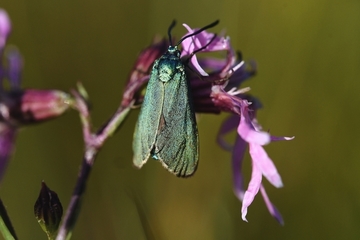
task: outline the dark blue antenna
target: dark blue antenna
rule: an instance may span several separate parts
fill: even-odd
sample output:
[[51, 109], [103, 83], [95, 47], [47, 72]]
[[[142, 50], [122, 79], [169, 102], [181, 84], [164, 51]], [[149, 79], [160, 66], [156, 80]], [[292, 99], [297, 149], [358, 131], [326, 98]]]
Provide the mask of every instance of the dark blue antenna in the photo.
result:
[[172, 42], [171, 31], [174, 27], [176, 24], [176, 20], [173, 20], [173, 21], [169, 27], [168, 30], [168, 34], [169, 42], [170, 46], [172, 46]]

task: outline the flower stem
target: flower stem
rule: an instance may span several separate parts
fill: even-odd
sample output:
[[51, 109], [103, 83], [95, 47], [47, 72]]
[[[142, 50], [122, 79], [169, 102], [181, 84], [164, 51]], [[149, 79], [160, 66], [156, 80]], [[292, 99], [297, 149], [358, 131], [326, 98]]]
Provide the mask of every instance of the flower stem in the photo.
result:
[[85, 150], [81, 166], [73, 193], [71, 199], [61, 226], [60, 227], [56, 240], [63, 240], [71, 238], [72, 230], [74, 227], [80, 210], [83, 193], [85, 192], [87, 181], [89, 177], [97, 154], [105, 142], [120, 126], [128, 114], [134, 103], [134, 100], [127, 107], [120, 106], [111, 118], [95, 133], [91, 133], [91, 120], [88, 107], [86, 103], [86, 95], [83, 88], [79, 92], [73, 91], [76, 101], [76, 107], [79, 112], [81, 121], [83, 128], [83, 134], [85, 145]]

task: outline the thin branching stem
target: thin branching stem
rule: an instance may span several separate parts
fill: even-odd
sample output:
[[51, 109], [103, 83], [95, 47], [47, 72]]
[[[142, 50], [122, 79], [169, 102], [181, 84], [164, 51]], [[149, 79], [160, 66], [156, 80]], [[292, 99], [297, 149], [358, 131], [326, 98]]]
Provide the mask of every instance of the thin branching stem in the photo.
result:
[[119, 127], [133, 106], [134, 102], [132, 102], [126, 107], [120, 106], [114, 114], [99, 130], [94, 133], [91, 132], [91, 120], [88, 107], [85, 100], [86, 96], [76, 91], [73, 91], [76, 101], [76, 107], [79, 112], [82, 125], [85, 147], [85, 151], [75, 187], [68, 207], [61, 226], [60, 227], [56, 240], [63, 240], [71, 238], [72, 229], [74, 228], [81, 206], [81, 202], [83, 194], [85, 191], [87, 182], [97, 154], [105, 142]]

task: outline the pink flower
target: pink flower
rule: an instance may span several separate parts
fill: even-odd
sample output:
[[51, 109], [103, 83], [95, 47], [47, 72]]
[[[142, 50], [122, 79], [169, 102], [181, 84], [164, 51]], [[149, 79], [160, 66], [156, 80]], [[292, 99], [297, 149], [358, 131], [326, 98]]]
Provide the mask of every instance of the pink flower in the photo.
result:
[[[220, 129], [218, 137], [218, 141], [221, 147], [233, 153], [232, 157], [234, 193], [242, 203], [242, 217], [245, 222], [248, 209], [254, 198], [260, 190], [266, 205], [270, 213], [281, 223], [283, 223], [282, 217], [275, 207], [270, 201], [262, 184], [262, 178], [263, 176], [274, 186], [278, 188], [283, 186], [281, 178], [273, 162], [269, 157], [263, 147], [265, 145], [277, 140], [290, 140], [294, 138], [278, 137], [272, 137], [268, 132], [262, 131], [260, 126], [255, 118], [256, 112], [261, 106], [260, 102], [255, 98], [248, 94], [249, 88], [236, 89], [241, 83], [255, 74], [256, 65], [254, 63], [246, 64], [241, 58], [241, 54], [236, 54], [231, 46], [229, 37], [220, 36], [204, 31], [196, 35], [182, 40], [182, 51], [181, 56], [185, 63], [189, 65], [189, 69], [187, 75], [191, 88], [194, 108], [197, 113], [213, 113], [217, 114], [223, 111], [232, 113], [231, 117], [223, 123]], [[252, 160], [252, 172], [251, 179], [246, 190], [244, 187], [244, 183], [242, 175], [242, 161], [247, 148], [249, 148], [249, 152]], [[226, 55], [223, 59], [208, 57], [198, 59], [192, 52], [204, 48], [201, 52], [225, 51]], [[233, 130], [237, 130], [238, 134], [234, 145], [229, 144], [224, 140], [223, 136]], [[183, 23], [188, 32], [183, 37], [195, 32], [199, 29], [193, 29]], [[137, 81], [148, 80], [148, 76], [143, 76]], [[154, 45], [149, 47], [146, 51], [157, 49]], [[149, 67], [141, 72], [149, 73], [150, 65]], [[135, 81], [133, 79], [128, 82]], [[139, 90], [140, 86], [136, 89]]]
[[[228, 37], [214, 37], [214, 35], [207, 32], [203, 32], [199, 34], [187, 39], [182, 43], [183, 49], [182, 56], [188, 55], [212, 41], [204, 50], [208, 52], [223, 50], [227, 52], [227, 57], [223, 60], [207, 58], [199, 62], [194, 56], [191, 61], [192, 65], [201, 75], [209, 77], [203, 77], [203, 82], [212, 82], [209, 95], [198, 95], [199, 90], [193, 90], [194, 102], [207, 102], [207, 104], [201, 104], [196, 108], [197, 112], [208, 112], [211, 108], [215, 114], [218, 110], [230, 112], [234, 114], [222, 125], [218, 139], [221, 146], [228, 150], [232, 150], [233, 154], [233, 169], [234, 191], [239, 200], [243, 202], [242, 211], [242, 217], [245, 222], [247, 211], [257, 193], [260, 190], [265, 201], [265, 203], [271, 214], [282, 224], [283, 222], [281, 215], [270, 201], [261, 182], [263, 176], [274, 186], [278, 188], [283, 186], [281, 178], [273, 162], [269, 157], [263, 147], [265, 145], [275, 140], [290, 140], [294, 138], [279, 138], [273, 137], [267, 132], [261, 131], [261, 127], [257, 122], [255, 114], [260, 105], [257, 99], [245, 94], [249, 89], [236, 90], [235, 86], [237, 86], [256, 72], [253, 70], [247, 70], [245, 65], [241, 58], [237, 60]], [[243, 180], [241, 170], [241, 163], [247, 147], [249, 145], [249, 151], [252, 161], [252, 176], [246, 191], [243, 186]], [[223, 135], [237, 128], [238, 136], [234, 146], [233, 148], [222, 139]], [[190, 71], [189, 73], [192, 77], [190, 81], [192, 87], [199, 81]], [[196, 31], [184, 24], [189, 33]], [[202, 69], [210, 69], [212, 72], [204, 74]], [[206, 108], [208, 111], [201, 111]], [[211, 101], [206, 101], [210, 97]], [[250, 67], [254, 68], [254, 64]], [[202, 88], [202, 92], [206, 91]]]
[[[230, 39], [222, 37], [215, 37], [213, 40], [214, 34], [204, 31], [194, 36], [186, 39], [182, 42], [183, 50], [181, 54], [181, 58], [187, 55], [191, 55], [195, 51], [201, 48], [211, 41], [213, 41], [201, 52], [205, 52], [220, 51], [230, 49]], [[198, 72], [203, 76], [208, 76], [208, 74], [203, 70], [198, 62], [196, 55], [191, 58], [191, 62]], [[182, 25], [189, 31], [187, 35], [193, 33], [200, 29], [191, 29], [186, 23]]]
[[[213, 91], [212, 97], [221, 104], [226, 103], [229, 109], [233, 109], [233, 114], [229, 119], [223, 123], [219, 133], [218, 140], [219, 144], [225, 149], [233, 152], [233, 172], [234, 192], [238, 199], [243, 202], [242, 211], [242, 219], [247, 222], [246, 217], [247, 211], [254, 198], [260, 189], [266, 204], [271, 214], [283, 225], [283, 221], [281, 216], [267, 196], [262, 184], [262, 175], [274, 186], [278, 188], [283, 186], [281, 178], [273, 162], [268, 156], [266, 152], [262, 146], [270, 143], [273, 139], [282, 140], [290, 140], [293, 138], [281, 138], [271, 137], [269, 133], [262, 131], [254, 116], [256, 109], [250, 109], [252, 105], [245, 98], [244, 100], [225, 91], [221, 87], [217, 87], [216, 91]], [[241, 170], [242, 159], [248, 146], [252, 162], [252, 175], [247, 189], [244, 188]], [[231, 147], [224, 141], [223, 136], [237, 127], [238, 137], [233, 147]]]

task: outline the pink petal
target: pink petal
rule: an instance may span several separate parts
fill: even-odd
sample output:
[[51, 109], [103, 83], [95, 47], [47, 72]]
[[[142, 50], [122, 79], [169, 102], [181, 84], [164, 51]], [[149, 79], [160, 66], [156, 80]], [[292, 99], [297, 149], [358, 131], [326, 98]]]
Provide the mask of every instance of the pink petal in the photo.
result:
[[205, 71], [200, 65], [198, 62], [196, 55], [193, 55], [191, 58], [191, 62], [193, 66], [199, 73], [200, 74], [203, 76], [209, 76], [209, 74], [205, 72]]
[[249, 151], [252, 159], [255, 164], [260, 170], [264, 176], [268, 179], [271, 184], [278, 188], [282, 187], [283, 185], [281, 178], [274, 164], [267, 154], [263, 147], [257, 144], [251, 143], [248, 145], [250, 146], [250, 150]]
[[[182, 57], [187, 56], [194, 52], [195, 50], [200, 48], [201, 46], [201, 44], [198, 39], [197, 36], [193, 36], [183, 40], [181, 44], [182, 46], [181, 58]], [[194, 30], [192, 30], [187, 24], [183, 24], [183, 25], [188, 31], [189, 32], [182, 37], [184, 37], [196, 31]]]
[[[198, 36], [196, 35], [197, 36], [189, 37], [182, 41], [183, 51], [182, 49], [181, 57], [185, 56], [189, 56], [195, 51], [205, 45], [207, 43], [204, 43], [204, 45], [200, 42]], [[194, 56], [191, 56], [191, 62], [194, 68], [203, 76], [210, 76], [204, 71], [206, 70], [203, 70], [198, 62], [196, 55], [192, 55]], [[187, 24], [183, 24], [184, 27], [188, 30], [188, 34], [187, 33], [184, 37], [187, 35], [188, 35], [194, 32]], [[197, 34], [200, 35], [201, 33]]]
[[[215, 36], [214, 33], [209, 33], [206, 31], [204, 31], [192, 37], [195, 44], [193, 50], [199, 49], [209, 43], [209, 41], [213, 41], [204, 49], [204, 52], [225, 51], [231, 50], [230, 39], [229, 37], [217, 36]], [[187, 29], [189, 32], [187, 35], [192, 33], [199, 29], [195, 29], [193, 31], [190, 27], [185, 24], [183, 24]]]
[[[215, 35], [212, 33], [208, 33], [206, 30], [194, 36], [187, 38], [182, 41], [183, 50], [181, 54], [181, 57], [188, 55], [189, 56], [195, 51], [203, 47], [209, 43], [209, 41], [212, 41], [206, 48], [201, 51], [204, 52], [209, 52], [227, 50], [231, 49], [229, 38], [225, 38], [221, 36], [218, 36], [213, 39]], [[203, 76], [209, 76], [205, 71], [199, 64], [196, 56], [195, 55], [191, 57], [191, 62], [195, 69]], [[184, 37], [199, 29], [191, 29], [186, 23], [182, 25], [189, 31]]]
[[282, 225], [284, 225], [284, 221], [282, 217], [282, 216], [278, 210], [275, 206], [269, 199], [264, 187], [261, 184], [260, 190], [263, 197], [265, 203], [271, 215]]
[[237, 130], [240, 136], [246, 141], [250, 143], [252, 143], [260, 145], [265, 145], [269, 143], [270, 143], [270, 134], [266, 132], [260, 131], [255, 131], [247, 122], [244, 116], [243, 111], [241, 115], [240, 123]]
[[242, 219], [247, 222], [246, 216], [247, 214], [247, 209], [251, 204], [253, 202], [254, 198], [258, 192], [261, 185], [262, 175], [260, 169], [258, 169], [257, 165], [253, 163], [252, 168], [252, 172], [251, 179], [249, 183], [248, 188], [245, 193], [244, 195], [241, 212], [242, 212]]

